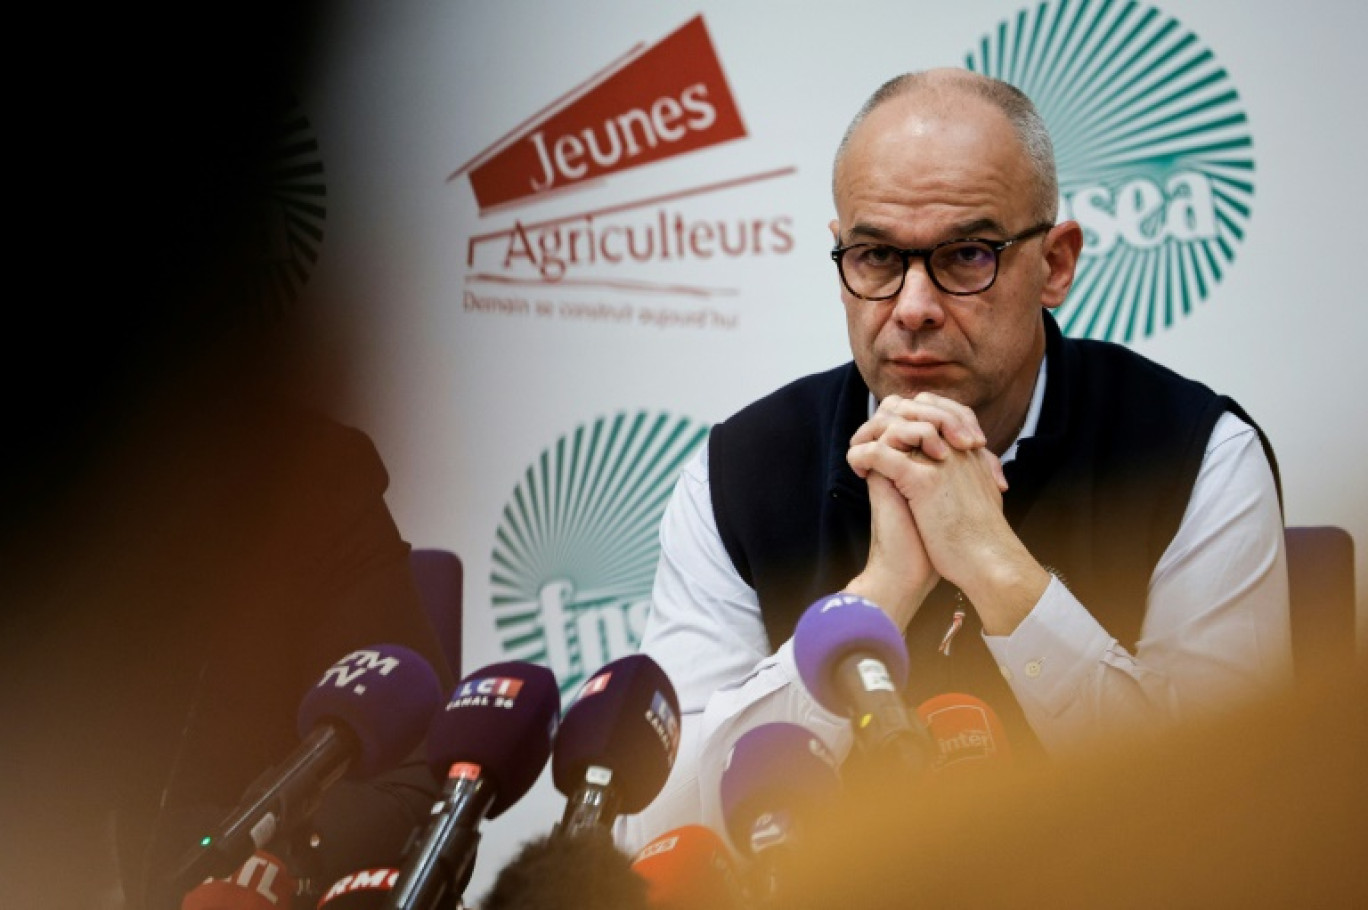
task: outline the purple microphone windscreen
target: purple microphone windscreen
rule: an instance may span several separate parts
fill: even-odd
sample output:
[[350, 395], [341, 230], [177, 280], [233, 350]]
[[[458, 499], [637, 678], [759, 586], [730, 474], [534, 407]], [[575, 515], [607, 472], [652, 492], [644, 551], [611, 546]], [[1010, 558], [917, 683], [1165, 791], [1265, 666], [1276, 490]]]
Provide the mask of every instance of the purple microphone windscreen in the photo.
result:
[[856, 595], [838, 593], [820, 599], [812, 604], [800, 618], [793, 635], [794, 658], [803, 684], [817, 702], [833, 713], [844, 714], [847, 709], [846, 701], [838, 685], [835, 670], [846, 657], [858, 653], [877, 658], [885, 665], [895, 686], [901, 690], [908, 676], [908, 658], [905, 641], [892, 620], [875, 604]]
[[620, 812], [631, 815], [644, 809], [663, 788], [678, 749], [680, 733], [678, 700], [673, 686], [661, 666], [646, 654], [635, 654], [607, 663], [585, 683], [572, 707], [565, 713], [555, 744], [552, 762], [554, 784], [558, 791], [570, 798], [583, 783], [590, 765], [609, 769], [620, 800]]
[[335, 663], [303, 698], [296, 718], [300, 737], [305, 737], [322, 724], [330, 721], [342, 724], [354, 734], [359, 744], [359, 755], [348, 764], [347, 776], [356, 779], [368, 778], [398, 764], [420, 744], [435, 711], [441, 705], [441, 686], [435, 671], [423, 657], [407, 647], [391, 644], [380, 644], [352, 652]]
[[446, 705], [435, 715], [428, 733], [428, 760], [435, 777], [446, 779], [452, 764], [475, 765], [481, 777], [491, 780], [496, 795], [486, 817], [493, 819], [528, 793], [548, 761], [560, 711], [560, 697], [555, 675], [546, 667], [522, 661], [494, 663], [468, 675], [457, 685]]
[[772, 722], [755, 727], [738, 738], [729, 755], [721, 777], [721, 803], [728, 834], [742, 854], [752, 854], [755, 842], [756, 822], [766, 815], [785, 818], [784, 826], [803, 825], [834, 803], [841, 786], [836, 759], [816, 735], [799, 725], [783, 722]]

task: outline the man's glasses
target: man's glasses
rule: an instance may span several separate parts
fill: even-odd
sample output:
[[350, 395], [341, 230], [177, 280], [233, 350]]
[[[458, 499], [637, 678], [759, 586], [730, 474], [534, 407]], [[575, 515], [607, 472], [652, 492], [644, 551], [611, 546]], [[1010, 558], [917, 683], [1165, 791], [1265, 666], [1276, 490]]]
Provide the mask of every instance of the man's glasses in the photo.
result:
[[930, 281], [944, 293], [960, 296], [980, 293], [989, 289], [997, 277], [1001, 252], [1010, 246], [1050, 230], [1055, 225], [1042, 223], [1008, 239], [996, 241], [973, 238], [946, 241], [926, 249], [904, 249], [885, 244], [859, 243], [836, 248], [830, 252], [846, 288], [856, 297], [874, 301], [891, 299], [900, 293], [912, 258], [923, 258]]

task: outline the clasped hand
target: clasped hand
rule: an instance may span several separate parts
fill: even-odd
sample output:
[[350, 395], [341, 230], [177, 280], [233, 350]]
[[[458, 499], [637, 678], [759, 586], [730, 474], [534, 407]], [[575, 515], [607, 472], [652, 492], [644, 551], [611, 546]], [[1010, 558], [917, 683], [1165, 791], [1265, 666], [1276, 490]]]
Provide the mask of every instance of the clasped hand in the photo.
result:
[[847, 588], [881, 605], [903, 629], [941, 576], [971, 596], [975, 588], [990, 593], [994, 568], [1024, 556], [1037, 569], [1002, 514], [1002, 494], [1008, 487], [999, 459], [987, 447], [987, 440], [972, 409], [950, 399], [924, 392], [911, 399], [892, 394], [883, 400], [875, 413], [852, 437], [847, 459], [853, 470], [868, 483], [872, 514], [870, 557], [864, 571]]

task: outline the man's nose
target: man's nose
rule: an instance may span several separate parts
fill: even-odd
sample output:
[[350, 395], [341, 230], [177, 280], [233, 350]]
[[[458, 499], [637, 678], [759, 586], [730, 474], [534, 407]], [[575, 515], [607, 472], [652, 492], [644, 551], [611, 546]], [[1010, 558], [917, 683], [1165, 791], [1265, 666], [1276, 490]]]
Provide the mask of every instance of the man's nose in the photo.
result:
[[929, 277], [924, 258], [916, 258], [909, 262], [903, 285], [895, 301], [893, 316], [900, 326], [910, 331], [940, 326], [945, 320], [945, 311], [942, 305], [942, 292]]

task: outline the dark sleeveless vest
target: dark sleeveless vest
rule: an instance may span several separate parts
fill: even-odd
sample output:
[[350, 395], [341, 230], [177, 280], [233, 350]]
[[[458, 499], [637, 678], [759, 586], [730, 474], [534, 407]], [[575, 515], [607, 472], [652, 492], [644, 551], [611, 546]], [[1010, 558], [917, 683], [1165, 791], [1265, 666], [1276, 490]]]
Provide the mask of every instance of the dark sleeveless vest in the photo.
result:
[[[1111, 635], [1132, 653], [1140, 633], [1150, 576], [1181, 522], [1211, 431], [1222, 412], [1230, 411], [1258, 428], [1235, 402], [1115, 344], [1063, 338], [1052, 316], [1042, 309], [1046, 332], [1047, 386], [1037, 429], [1005, 468], [1009, 484], [1003, 507], [1012, 527], [1038, 561], [1054, 571]], [[845, 462], [848, 440], [868, 416], [869, 392], [853, 362], [797, 381], [752, 404], [713, 428], [708, 448], [712, 504], [721, 538], [739, 574], [756, 590], [771, 646], [786, 641], [803, 611], [816, 599], [840, 589], [864, 567], [869, 546], [870, 510], [865, 486]], [[971, 607], [947, 657], [936, 650], [956, 609], [956, 590], [943, 581], [923, 604], [906, 632], [912, 671], [905, 696], [912, 706], [941, 692], [963, 692], [983, 698], [1001, 717], [1014, 747], [1029, 752], [1039, 746], [981, 636], [981, 625]], [[1268, 439], [1258, 431], [1276, 479], [1277, 467]]]

